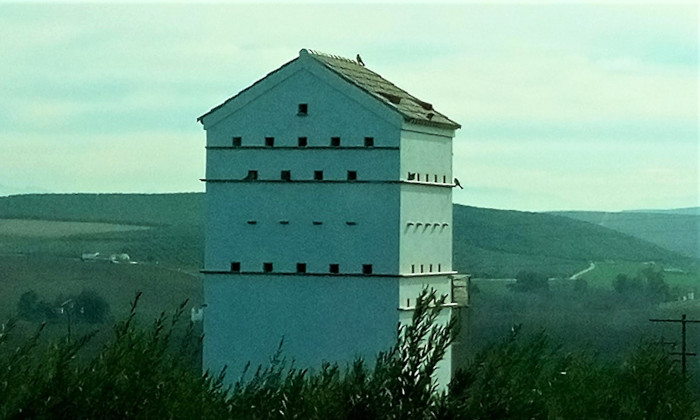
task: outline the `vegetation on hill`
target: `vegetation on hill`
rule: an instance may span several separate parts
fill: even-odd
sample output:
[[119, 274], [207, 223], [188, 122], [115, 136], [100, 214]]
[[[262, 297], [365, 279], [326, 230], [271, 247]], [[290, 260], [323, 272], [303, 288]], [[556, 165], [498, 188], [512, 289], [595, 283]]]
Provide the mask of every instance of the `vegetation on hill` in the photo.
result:
[[0, 218], [12, 218], [116, 223], [143, 225], [196, 225], [202, 222], [204, 199], [203, 193], [177, 193], [175, 194], [31, 194], [0, 197]]
[[681, 213], [665, 212], [661, 213], [629, 212], [612, 213], [606, 212], [560, 212], [556, 214], [587, 222], [633, 236], [679, 253], [687, 257], [700, 258], [700, 213], [697, 212], [698, 208], [676, 210]]
[[549, 214], [497, 210], [455, 205], [454, 210], [453, 251], [456, 268], [460, 271], [469, 272], [477, 276], [496, 277], [512, 277], [521, 270], [542, 272], [550, 276], [568, 276], [587, 267], [590, 261], [620, 260], [631, 261], [673, 261], [686, 260], [682, 256], [659, 246], [603, 227], [561, 216]]

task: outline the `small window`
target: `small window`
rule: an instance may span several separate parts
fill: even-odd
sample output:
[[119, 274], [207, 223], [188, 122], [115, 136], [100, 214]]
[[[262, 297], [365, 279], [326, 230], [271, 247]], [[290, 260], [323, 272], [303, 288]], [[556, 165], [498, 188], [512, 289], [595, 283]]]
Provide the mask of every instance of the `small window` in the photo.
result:
[[299, 105], [298, 103], [298, 115], [303, 116], [308, 115], [308, 104], [304, 103], [300, 103]]
[[419, 172], [416, 176], [417, 176], [417, 181], [420, 181], [421, 179]]
[[281, 180], [288, 181], [292, 180], [291, 179], [291, 171], [289, 170], [282, 170], [281, 173]]
[[424, 273], [424, 266], [422, 263], [420, 266], [420, 273]]
[[299, 273], [306, 273], [306, 264], [304, 263], [297, 263], [296, 266], [296, 272]]
[[434, 182], [437, 183], [438, 181], [438, 176], [436, 173], [434, 176]]
[[273, 270], [273, 263], [269, 262], [265, 262], [267, 263], [263, 263], [263, 271], [267, 273], [272, 272]]
[[413, 263], [411, 266], [411, 273], [415, 273], [415, 266]]
[[373, 147], [374, 145], [374, 138], [372, 137], [365, 137], [364, 140], [364, 146], [367, 147]]
[[425, 182], [430, 182], [429, 174], [426, 174], [425, 177]]
[[239, 262], [231, 262], [230, 269], [231, 272], [240, 272], [241, 270], [241, 263]]
[[441, 272], [441, 264], [438, 264], [438, 272]]
[[347, 171], [347, 180], [348, 180], [352, 181], [357, 180], [357, 171]]
[[373, 269], [372, 264], [363, 264], [362, 269], [362, 273], [365, 274], [372, 274]]
[[333, 274], [338, 274], [339, 272], [339, 264], [330, 264], [329, 267], [329, 272]]
[[429, 267], [429, 272], [432, 272], [433, 270], [433, 264], [430, 264]]
[[298, 137], [298, 147], [306, 147], [308, 143], [307, 137]]
[[268, 147], [274, 147], [274, 137], [265, 137], [265, 146]]
[[441, 182], [446, 183], [446, 177], [447, 176], [443, 175], [443, 181]]
[[323, 180], [323, 171], [314, 171], [314, 180]]
[[245, 179], [248, 180], [257, 180], [258, 178], [258, 171], [254, 170], [250, 170], [249, 169], [248, 174]]
[[232, 142], [233, 147], [240, 147], [242, 144], [242, 138], [240, 137], [233, 137]]
[[340, 137], [331, 137], [331, 146], [334, 147], [339, 147], [340, 145]]

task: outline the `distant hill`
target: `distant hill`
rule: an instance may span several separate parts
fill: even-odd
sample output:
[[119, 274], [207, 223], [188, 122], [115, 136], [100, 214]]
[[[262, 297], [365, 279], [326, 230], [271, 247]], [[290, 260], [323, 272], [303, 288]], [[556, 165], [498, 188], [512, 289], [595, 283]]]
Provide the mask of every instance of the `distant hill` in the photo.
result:
[[[18, 252], [71, 256], [76, 256], [83, 252], [126, 252], [136, 260], [157, 261], [191, 269], [201, 268], [204, 248], [202, 227], [204, 206], [204, 193], [181, 193], [177, 194], [37, 194], [0, 197], [0, 218], [11, 218], [105, 222], [155, 226], [147, 230], [75, 235], [54, 240], [33, 240], [25, 238], [5, 238], [5, 246]], [[541, 271], [553, 276], [567, 276], [588, 266], [590, 261], [613, 260], [677, 262], [685, 260], [682, 256], [659, 246], [601, 226], [559, 215], [497, 210], [454, 205], [454, 260], [456, 269], [479, 276], [511, 277], [521, 270]]]
[[689, 257], [700, 258], [700, 214], [693, 214], [695, 208], [690, 208], [649, 213], [633, 212], [621, 212], [617, 213], [603, 212], [559, 212], [555, 214], [587, 222], [621, 232], [655, 244]]
[[499, 210], [454, 205], [454, 255], [455, 265], [458, 270], [491, 277], [507, 275], [511, 276], [521, 269], [542, 271], [554, 276], [570, 275], [587, 266], [590, 261], [614, 260], [676, 262], [684, 260], [682, 256], [659, 246], [603, 227], [559, 215]]
[[623, 213], [658, 213], [667, 214], [690, 215], [695, 215], [700, 216], [700, 207], [690, 207], [686, 208], [669, 209], [653, 210], [633, 210], [623, 211]]
[[176, 193], [174, 194], [31, 194], [0, 197], [0, 218], [19, 218], [53, 220], [80, 221], [151, 225], [200, 224], [203, 213], [204, 193]]

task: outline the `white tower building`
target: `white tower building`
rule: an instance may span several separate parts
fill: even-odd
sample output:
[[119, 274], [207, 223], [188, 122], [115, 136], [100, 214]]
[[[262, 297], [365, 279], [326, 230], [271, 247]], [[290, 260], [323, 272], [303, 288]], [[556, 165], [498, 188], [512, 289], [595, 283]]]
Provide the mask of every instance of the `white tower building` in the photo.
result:
[[[397, 324], [410, 319], [417, 294], [427, 285], [451, 297], [454, 272], [452, 268], [452, 139], [458, 124], [354, 60], [302, 49], [297, 57], [199, 118], [207, 133], [205, 291], [206, 308], [203, 358], [205, 368], [218, 372], [225, 364], [234, 378], [250, 360], [252, 367], [267, 363], [283, 338], [283, 354], [301, 367], [319, 367], [323, 361], [344, 363], [362, 355], [368, 362], [395, 342]], [[452, 372], [449, 351], [437, 379], [446, 384]], [[450, 306], [442, 314], [449, 319]]]

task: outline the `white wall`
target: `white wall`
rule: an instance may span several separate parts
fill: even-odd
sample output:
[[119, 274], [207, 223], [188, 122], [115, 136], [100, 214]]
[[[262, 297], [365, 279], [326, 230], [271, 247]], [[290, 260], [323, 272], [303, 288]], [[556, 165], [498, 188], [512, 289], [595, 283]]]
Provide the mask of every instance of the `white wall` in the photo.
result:
[[284, 336], [284, 356], [295, 359], [297, 367], [319, 368], [322, 361], [349, 363], [357, 356], [363, 356], [371, 366], [378, 351], [386, 350], [395, 343], [399, 315], [394, 305], [386, 303], [396, 301], [398, 292], [395, 278], [355, 277], [331, 277], [216, 275], [210, 274], [206, 276], [205, 298], [208, 304], [204, 324], [205, 333], [203, 355], [206, 367], [215, 372], [228, 364], [229, 380], [237, 379], [246, 362], [251, 361], [253, 373], [256, 366], [267, 363]]
[[206, 270], [228, 270], [232, 261], [241, 262], [241, 271], [262, 271], [263, 262], [273, 262], [275, 271], [295, 272], [297, 263], [307, 263], [307, 271], [311, 273], [328, 273], [330, 263], [339, 263], [341, 273], [360, 273], [364, 264], [373, 264], [373, 273], [378, 274], [396, 273], [398, 268], [398, 237], [397, 233], [399, 184], [323, 183], [207, 183], [207, 215], [205, 255]]
[[[416, 174], [416, 181], [432, 183], [436, 183], [435, 179], [437, 175], [437, 183], [452, 183], [452, 137], [454, 137], [454, 130], [449, 130], [413, 125], [406, 125], [401, 133], [401, 166], [400, 171], [402, 180], [407, 178], [409, 172]], [[417, 179], [420, 174], [420, 180]]]
[[403, 184], [401, 198], [400, 235], [400, 271], [404, 274], [411, 274], [447, 272], [452, 272], [452, 215], [451, 192], [449, 188], [420, 185]]

